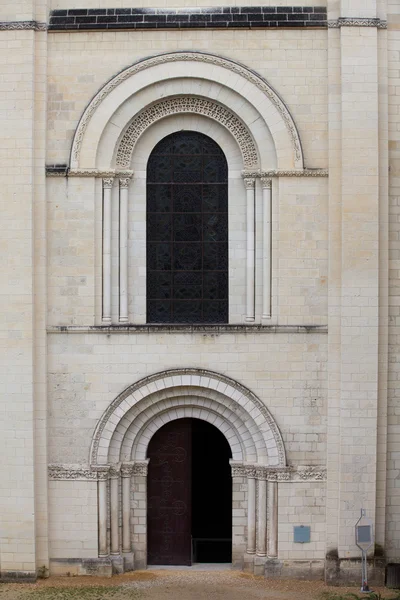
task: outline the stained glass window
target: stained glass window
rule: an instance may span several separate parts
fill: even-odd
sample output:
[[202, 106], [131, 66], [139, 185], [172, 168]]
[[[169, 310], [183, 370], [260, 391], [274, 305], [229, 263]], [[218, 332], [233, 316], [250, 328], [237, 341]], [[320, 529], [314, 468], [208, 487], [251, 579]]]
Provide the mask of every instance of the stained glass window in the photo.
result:
[[156, 145], [149, 158], [147, 169], [147, 323], [226, 323], [228, 319], [228, 169], [225, 157], [220, 147], [209, 137], [197, 132], [183, 131], [168, 135]]

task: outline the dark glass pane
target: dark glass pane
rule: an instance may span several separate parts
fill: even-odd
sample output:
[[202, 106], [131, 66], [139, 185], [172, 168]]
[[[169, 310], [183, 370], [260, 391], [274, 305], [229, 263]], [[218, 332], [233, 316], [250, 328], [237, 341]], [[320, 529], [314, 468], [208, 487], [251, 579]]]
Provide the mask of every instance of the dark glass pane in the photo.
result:
[[202, 145], [203, 154], [215, 154], [219, 156], [223, 155], [221, 149], [217, 143], [213, 140], [207, 136], [203, 136]]
[[203, 146], [202, 141], [196, 133], [191, 133], [185, 132], [185, 135], [177, 136], [174, 139], [174, 154], [196, 154], [200, 155], [203, 151]]
[[155, 146], [155, 147], [152, 152], [150, 159], [155, 155], [166, 154], [172, 154], [174, 151], [174, 140], [173, 136], [168, 136], [164, 138]]
[[171, 202], [172, 192], [170, 184], [149, 184], [147, 187], [147, 210], [150, 212], [170, 212], [172, 208], [172, 200]]
[[171, 270], [172, 256], [172, 248], [170, 243], [159, 243], [151, 242], [147, 244], [147, 264], [148, 270]]
[[186, 300], [182, 301], [178, 300], [174, 302], [173, 307], [175, 322], [180, 323], [185, 323], [202, 322], [202, 302], [199, 300]]
[[204, 163], [204, 182], [227, 182], [227, 165], [226, 160], [224, 156], [219, 156], [213, 155], [205, 158]]
[[203, 287], [203, 298], [213, 300], [220, 299], [222, 300], [227, 297], [228, 293], [228, 274], [225, 272], [204, 272], [203, 279], [204, 282]]
[[155, 147], [148, 161], [147, 176], [147, 318], [149, 322], [170, 323], [222, 323], [228, 321], [228, 210], [227, 165], [225, 157], [217, 144], [210, 138], [199, 133], [182, 131], [166, 137]]
[[171, 315], [171, 301], [165, 300], [148, 300], [147, 305], [147, 321], [153, 323], [172, 322]]
[[202, 243], [173, 243], [173, 270], [186, 270], [190, 271], [197, 270], [201, 270], [202, 266]]
[[228, 200], [227, 185], [203, 185], [203, 211], [208, 212], [227, 212], [228, 206]]
[[204, 249], [203, 266], [204, 270], [223, 270], [228, 268], [228, 261], [227, 244], [223, 243], [204, 243]]
[[221, 322], [226, 322], [228, 319], [227, 309], [227, 305], [226, 301], [208, 301], [204, 303], [203, 318], [204, 322], [214, 323]]
[[148, 176], [149, 180], [153, 183], [162, 182], [170, 182], [172, 174], [172, 163], [171, 156], [165, 155], [155, 155], [150, 158], [148, 166]]
[[201, 212], [202, 208], [202, 185], [176, 185], [172, 187], [171, 185], [173, 198], [173, 210], [176, 212]]
[[190, 214], [174, 214], [174, 224], [173, 239], [176, 241], [202, 241], [202, 215], [189, 213]]
[[159, 299], [167, 299], [171, 298], [171, 285], [172, 277], [171, 272], [165, 271], [149, 271], [147, 278], [147, 294], [148, 298]]
[[227, 239], [227, 228], [226, 215], [222, 214], [214, 214], [204, 214], [204, 241], [211, 242], [222, 242]]
[[171, 239], [172, 227], [172, 217], [170, 214], [162, 213], [149, 213], [148, 216], [147, 225], [149, 232], [148, 241], [166, 241]]

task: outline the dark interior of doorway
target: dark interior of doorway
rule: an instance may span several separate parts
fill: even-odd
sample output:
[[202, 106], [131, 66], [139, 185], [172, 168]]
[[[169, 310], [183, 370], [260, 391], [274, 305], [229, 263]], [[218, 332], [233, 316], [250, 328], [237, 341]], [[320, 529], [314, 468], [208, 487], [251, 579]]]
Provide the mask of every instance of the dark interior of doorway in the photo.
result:
[[232, 483], [231, 468], [229, 462], [231, 455], [230, 447], [224, 435], [214, 426], [202, 420], [192, 419], [192, 522], [193, 562], [200, 563], [230, 563], [232, 559]]

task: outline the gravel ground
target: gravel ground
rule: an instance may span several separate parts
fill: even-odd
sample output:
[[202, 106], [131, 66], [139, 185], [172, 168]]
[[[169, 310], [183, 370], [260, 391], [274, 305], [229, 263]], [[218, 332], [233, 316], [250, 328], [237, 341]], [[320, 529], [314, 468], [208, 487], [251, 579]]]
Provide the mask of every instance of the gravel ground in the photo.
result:
[[[150, 571], [138, 571], [109, 579], [94, 577], [55, 577], [32, 584], [0, 584], [0, 600], [165, 600], [321, 600], [328, 591], [335, 593], [359, 592], [359, 588], [329, 588], [322, 582], [309, 582], [294, 580], [268, 580], [237, 571], [204, 571], [152, 570]], [[383, 593], [383, 598], [392, 598], [393, 592], [374, 589]]]

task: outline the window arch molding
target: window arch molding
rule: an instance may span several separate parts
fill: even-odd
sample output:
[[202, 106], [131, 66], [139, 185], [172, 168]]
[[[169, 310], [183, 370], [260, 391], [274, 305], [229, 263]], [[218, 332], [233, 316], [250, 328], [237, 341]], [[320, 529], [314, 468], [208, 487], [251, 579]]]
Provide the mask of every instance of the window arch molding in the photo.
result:
[[[115, 116], [127, 99], [134, 98], [140, 91], [162, 82], [166, 86], [179, 77], [189, 82], [194, 79], [205, 81], [209, 91], [216, 82], [222, 82], [226, 98], [235, 94], [240, 97], [242, 105], [246, 101], [260, 114], [260, 120], [271, 133], [276, 151], [278, 169], [303, 169], [303, 156], [300, 139], [295, 123], [285, 103], [263, 77], [239, 63], [222, 57], [199, 52], [174, 52], [153, 57], [140, 61], [129, 67], [111, 79], [95, 96], [85, 110], [77, 126], [71, 150], [71, 169], [81, 169], [110, 168], [110, 165], [97, 165], [97, 152], [101, 138], [105, 135], [108, 124], [118, 125]], [[260, 169], [270, 168], [270, 165], [261, 164]], [[242, 114], [239, 101], [237, 114]], [[120, 124], [123, 129], [128, 122]], [[145, 105], [152, 101], [149, 97]], [[143, 104], [132, 115], [142, 108]]]

